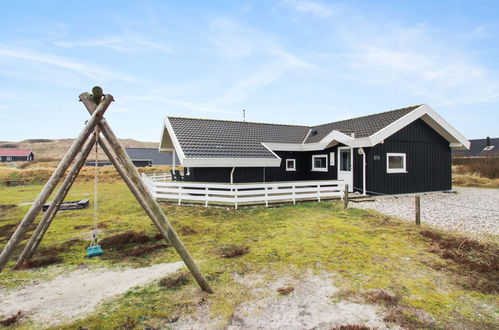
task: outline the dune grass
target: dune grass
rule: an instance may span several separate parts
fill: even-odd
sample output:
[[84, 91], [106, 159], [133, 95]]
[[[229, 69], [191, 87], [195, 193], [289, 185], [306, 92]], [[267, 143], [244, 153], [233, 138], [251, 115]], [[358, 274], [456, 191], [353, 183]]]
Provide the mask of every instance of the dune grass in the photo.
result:
[[[373, 299], [372, 290], [385, 290], [396, 298], [389, 321], [411, 328], [493, 328], [499, 306], [497, 298], [498, 269], [495, 257], [499, 251], [497, 241], [480, 242], [486, 249], [465, 243], [473, 240], [440, 231], [436, 237], [427, 233], [435, 231], [425, 227], [419, 228], [411, 224], [378, 214], [353, 208], [344, 210], [339, 202], [323, 202], [284, 206], [277, 208], [250, 208], [238, 210], [219, 208], [190, 207], [162, 204], [162, 207], [215, 290], [215, 294], [209, 295], [201, 291], [192, 279], [178, 281], [174, 279], [175, 285], [165, 286], [169, 279], [129, 291], [122, 296], [101, 305], [95, 313], [60, 328], [124, 328], [128, 326], [155, 327], [173, 325], [178, 318], [193, 311], [201, 304], [207, 304], [212, 317], [219, 319], [221, 327], [229, 321], [237, 304], [252, 297], [233, 278], [234, 274], [263, 274], [272, 278], [290, 274], [298, 276], [307, 270], [326, 271], [335, 274], [335, 285], [341, 288], [341, 295], [331, 299], [359, 299], [384, 306], [385, 298]], [[156, 230], [122, 183], [100, 185], [99, 217], [101, 239], [130, 231], [145, 234], [135, 240], [115, 248], [109, 245], [103, 258], [85, 259], [84, 255], [91, 229], [92, 209], [62, 212], [58, 215], [41, 246], [41, 252], [54, 248], [62, 263], [29, 270], [7, 271], [0, 276], [0, 285], [9, 288], [30, 283], [33, 279], [50, 278], [82, 265], [114, 267], [123, 266], [139, 267], [164, 262], [172, 262], [180, 260], [171, 247], [151, 248]], [[32, 201], [41, 188], [40, 184], [21, 187], [0, 188], [0, 205], [15, 205]], [[5, 206], [0, 213], [0, 226], [11, 226], [17, 223], [30, 206]], [[91, 183], [77, 183], [67, 199], [88, 198], [92, 190]], [[3, 227], [0, 248], [5, 244], [7, 233], [14, 228]], [[450, 252], [465, 254], [456, 258], [447, 257]], [[432, 321], [420, 319], [421, 311]], [[468, 260], [485, 267], [481, 268]]]

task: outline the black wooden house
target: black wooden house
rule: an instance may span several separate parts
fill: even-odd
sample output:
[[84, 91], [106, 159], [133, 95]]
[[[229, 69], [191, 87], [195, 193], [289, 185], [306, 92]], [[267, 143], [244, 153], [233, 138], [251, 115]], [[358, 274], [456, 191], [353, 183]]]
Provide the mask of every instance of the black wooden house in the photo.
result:
[[307, 126], [283, 125], [234, 121], [166, 117], [159, 151], [176, 153], [184, 170], [186, 180], [201, 182], [230, 182], [234, 183], [314, 180], [344, 180], [352, 190], [368, 194], [392, 194], [451, 190], [451, 148], [468, 149], [471, 143], [451, 126], [428, 105], [417, 105], [405, 108], [311, 127]]
[[4, 148], [0, 148], [0, 162], [21, 161], [33, 161], [34, 159], [34, 153], [30, 150], [24, 149]]

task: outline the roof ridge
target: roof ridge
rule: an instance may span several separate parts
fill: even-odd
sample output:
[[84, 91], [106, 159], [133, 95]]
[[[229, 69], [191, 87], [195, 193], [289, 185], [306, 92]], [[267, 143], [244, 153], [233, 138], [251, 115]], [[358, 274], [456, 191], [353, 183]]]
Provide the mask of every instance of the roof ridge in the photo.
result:
[[379, 115], [391, 112], [399, 111], [404, 110], [411, 108], [414, 110], [425, 104], [417, 104], [419, 105], [414, 105], [396, 109], [389, 110], [381, 112], [368, 115], [360, 116], [341, 120], [317, 125], [311, 127], [314, 128], [327, 125], [338, 123], [351, 120], [354, 120], [367, 117]]
[[302, 127], [310, 129], [312, 127], [310, 126], [304, 125], [284, 124], [269, 123], [259, 122], [251, 122], [247, 121], [229, 120], [217, 119], [199, 118], [185, 117], [171, 116], [167, 116], [167, 118], [189, 119], [195, 120], [210, 121], [224, 122], [241, 123], [255, 124], [268, 125], [277, 126], [298, 127]]

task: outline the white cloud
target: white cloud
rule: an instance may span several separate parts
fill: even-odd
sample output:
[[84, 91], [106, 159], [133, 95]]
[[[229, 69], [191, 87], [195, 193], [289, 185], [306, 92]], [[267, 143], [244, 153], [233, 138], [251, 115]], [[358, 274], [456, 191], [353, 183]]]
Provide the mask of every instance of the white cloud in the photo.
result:
[[113, 36], [87, 40], [73, 41], [54, 41], [53, 44], [57, 46], [66, 48], [85, 47], [102, 47], [111, 49], [122, 52], [138, 52], [147, 49], [155, 50], [170, 54], [174, 52], [171, 49], [160, 43], [149, 40], [136, 33], [128, 33], [123, 36]]
[[12, 48], [4, 45], [0, 45], [0, 58], [4, 57], [16, 59], [33, 63], [39, 63], [72, 72], [85, 77], [100, 81], [118, 80], [128, 82], [136, 82], [136, 80], [126, 75], [89, 64], [84, 63], [71, 59], [50, 54], [37, 53], [30, 50]]
[[304, 14], [310, 14], [317, 17], [322, 18], [328, 17], [333, 14], [333, 10], [330, 8], [318, 2], [303, 0], [286, 0], [281, 2], [281, 5], [288, 7], [297, 12]]
[[[430, 26], [422, 24], [409, 27], [393, 24], [378, 24], [363, 17], [364, 22], [363, 26], [369, 25], [369, 29], [359, 28], [360, 24], [344, 24], [339, 26], [342, 38], [348, 52], [341, 59], [350, 70], [345, 74], [353, 80], [362, 81], [367, 84], [383, 84], [392, 89], [405, 90], [414, 96], [420, 97], [421, 101], [437, 105], [474, 104], [494, 101], [498, 99], [499, 81], [498, 75], [475, 59], [468, 53], [464, 51], [466, 44], [456, 44], [455, 38], [438, 35]], [[346, 19], [345, 21], [359, 23], [352, 20]]]

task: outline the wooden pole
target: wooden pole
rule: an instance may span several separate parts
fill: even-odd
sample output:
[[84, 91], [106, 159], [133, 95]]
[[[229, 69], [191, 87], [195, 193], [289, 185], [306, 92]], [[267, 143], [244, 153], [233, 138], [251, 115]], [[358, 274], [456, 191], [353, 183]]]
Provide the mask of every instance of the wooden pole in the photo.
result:
[[45, 203], [55, 188], [60, 179], [68, 168], [97, 124], [100, 120], [114, 98], [110, 95], [106, 95], [88, 121], [80, 134], [75, 140], [50, 178], [45, 185], [41, 192], [36, 199], [28, 212], [22, 220], [13, 234], [3, 249], [0, 255], [0, 272], [2, 271], [13, 253], [15, 248], [23, 238], [29, 227], [39, 213]]
[[348, 197], [349, 186], [350, 185], [346, 184], [344, 186], [344, 195], [343, 199], [344, 203], [344, 209], [347, 209], [348, 208], [348, 204], [349, 200], [348, 201], [349, 195]]
[[81, 169], [84, 165], [89, 154], [96, 140], [95, 132], [87, 141], [83, 149], [78, 156], [72, 168], [57, 192], [52, 203], [44, 215], [31, 238], [18, 259], [16, 267], [20, 266], [26, 259], [30, 259], [34, 254], [57, 213], [60, 207], [76, 179]]
[[[128, 174], [131, 180], [137, 188], [138, 192], [142, 197], [152, 212], [151, 220], [153, 221], [165, 239], [170, 242], [179, 254], [182, 259], [201, 288], [208, 293], [213, 293], [212, 289], [202, 274], [199, 268], [190, 255], [155, 199], [150, 194], [148, 190], [145, 186], [140, 175], [123, 148], [112, 130], [105, 120], [99, 123], [100, 130], [116, 154], [117, 158]], [[91, 114], [95, 108], [95, 104], [88, 93], [84, 93], [80, 95], [80, 99], [84, 104]]]
[[417, 195], [415, 197], [415, 224], [419, 226], [421, 222], [421, 217], [420, 201], [420, 197], [421, 196]]

